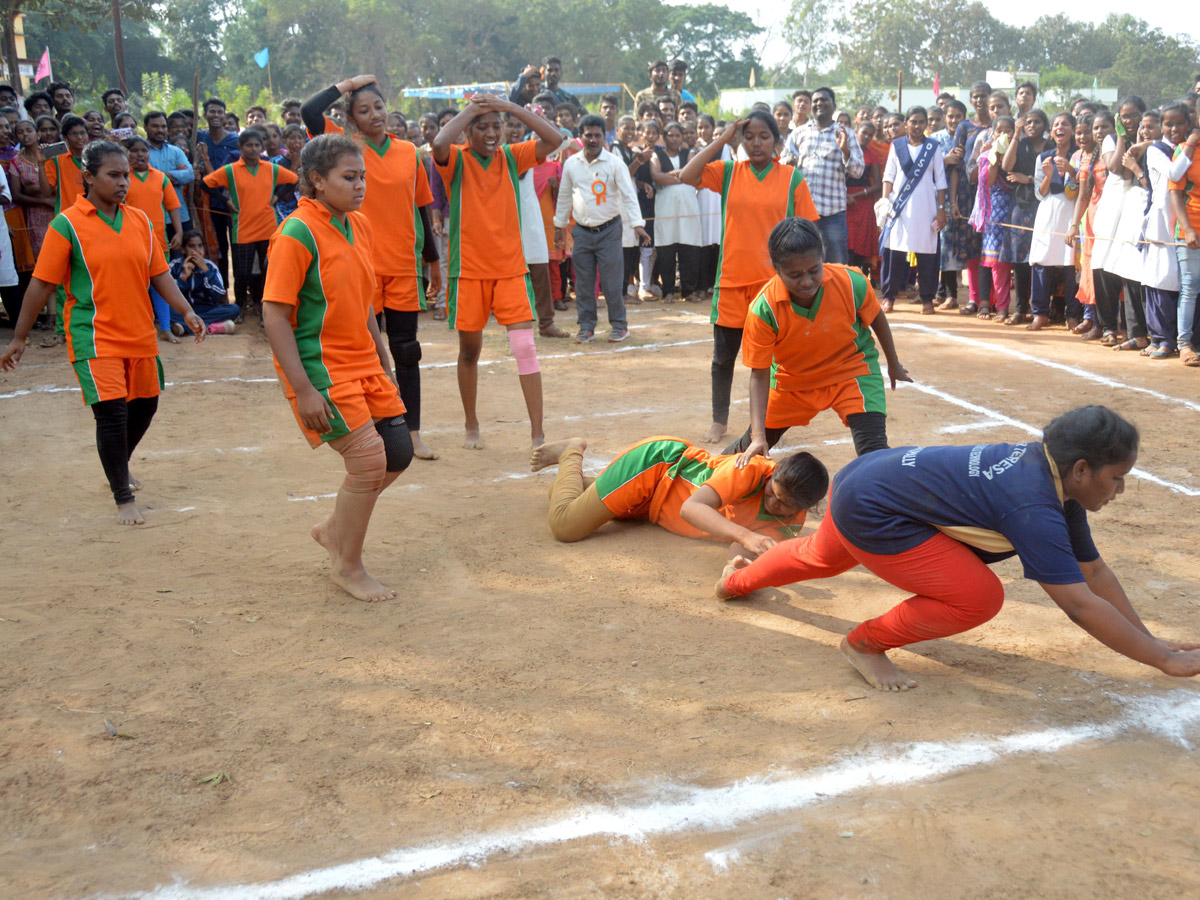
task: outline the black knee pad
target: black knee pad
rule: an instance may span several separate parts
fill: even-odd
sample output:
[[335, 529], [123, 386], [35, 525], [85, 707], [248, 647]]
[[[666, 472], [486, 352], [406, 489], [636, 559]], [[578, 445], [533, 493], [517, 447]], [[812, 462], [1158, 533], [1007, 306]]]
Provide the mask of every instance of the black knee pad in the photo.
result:
[[387, 472], [403, 472], [410, 464], [413, 457], [413, 448], [410, 433], [404, 417], [401, 415], [383, 419], [374, 424], [384, 443]]
[[850, 429], [857, 457], [876, 450], [888, 449], [886, 430], [886, 414], [878, 412], [853, 413], [847, 417], [847, 424]]
[[391, 348], [396, 366], [412, 367], [418, 364], [422, 357], [422, 349], [420, 343], [414, 339], [409, 341], [398, 341], [391, 344]]

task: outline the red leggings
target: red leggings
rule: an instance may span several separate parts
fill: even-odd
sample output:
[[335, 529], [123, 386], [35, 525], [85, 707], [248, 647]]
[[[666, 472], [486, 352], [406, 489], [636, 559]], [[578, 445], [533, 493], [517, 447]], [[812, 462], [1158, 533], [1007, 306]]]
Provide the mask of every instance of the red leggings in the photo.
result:
[[726, 579], [726, 589], [739, 597], [765, 586], [782, 586], [805, 580], [833, 577], [860, 564], [889, 583], [914, 594], [880, 617], [859, 624], [847, 637], [852, 648], [861, 652], [880, 653], [899, 646], [961, 633], [987, 621], [996, 615], [1004, 600], [1004, 589], [996, 576], [968, 547], [940, 533], [911, 549], [896, 554], [882, 555], [869, 553], [857, 547], [841, 534], [828, 511], [816, 532], [805, 537], [783, 541]]

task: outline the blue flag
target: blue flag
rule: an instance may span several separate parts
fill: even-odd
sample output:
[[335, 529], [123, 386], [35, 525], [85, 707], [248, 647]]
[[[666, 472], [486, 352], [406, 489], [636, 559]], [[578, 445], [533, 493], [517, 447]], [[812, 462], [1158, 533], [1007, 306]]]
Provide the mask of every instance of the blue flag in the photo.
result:
[[260, 68], [266, 68], [269, 62], [269, 48], [265, 47], [262, 50], [254, 54], [254, 59]]

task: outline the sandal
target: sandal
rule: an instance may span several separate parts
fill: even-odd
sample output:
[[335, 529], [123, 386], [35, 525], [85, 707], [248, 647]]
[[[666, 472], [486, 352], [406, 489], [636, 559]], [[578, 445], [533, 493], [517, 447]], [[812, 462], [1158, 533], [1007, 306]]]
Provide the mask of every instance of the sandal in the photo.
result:
[[936, 313], [937, 309], [933, 301], [923, 301], [922, 306], [921, 315], [931, 315]]
[[1097, 327], [1085, 332], [1081, 336], [1082, 340], [1087, 341], [1094, 341], [1103, 339], [1101, 330]]
[[65, 343], [65, 337], [57, 334], [52, 334], [43, 338], [39, 343], [39, 348], [51, 348]]
[[1180, 351], [1181, 362], [1186, 366], [1193, 367], [1200, 367], [1200, 356], [1194, 348], [1189, 347]]
[[943, 302], [936, 307], [939, 311], [951, 311], [959, 309], [959, 306], [956, 298], [952, 297], [947, 297]]
[[447, 318], [447, 311], [446, 307], [436, 307], [433, 312], [432, 317], [434, 321], [445, 321]]
[[1088, 333], [1095, 327], [1094, 320], [1084, 318], [1071, 329], [1073, 334], [1082, 335]]
[[1022, 321], [1022, 317], [1018, 313], [1004, 317], [1003, 324], [1007, 326], [1014, 326], [1018, 324]]
[[[1142, 350], [1148, 346], [1148, 341], [1144, 338], [1132, 338], [1114, 345], [1113, 349], [1117, 351], [1127, 351]], [[1147, 343], [1142, 343], [1144, 341]]]
[[1100, 339], [1101, 346], [1115, 346], [1118, 342], [1118, 337], [1113, 331], [1104, 331]]
[[978, 308], [977, 317], [981, 319], [986, 320], [991, 318], [991, 310], [989, 304], [985, 303]]
[[1026, 330], [1033, 331], [1040, 331], [1047, 327], [1050, 323], [1048, 317], [1035, 315], [1031, 323], [1026, 326]]
[[1149, 357], [1158, 350], [1158, 346], [1152, 343], [1145, 346], [1147, 347], [1142, 348], [1139, 355], [1145, 357]]
[[1164, 344], [1155, 349], [1152, 353], [1147, 355], [1153, 359], [1169, 359], [1179, 356], [1179, 351]]
[[969, 316], [978, 314], [979, 310], [978, 305], [972, 302], [968, 302], [965, 306], [959, 308], [960, 315]]

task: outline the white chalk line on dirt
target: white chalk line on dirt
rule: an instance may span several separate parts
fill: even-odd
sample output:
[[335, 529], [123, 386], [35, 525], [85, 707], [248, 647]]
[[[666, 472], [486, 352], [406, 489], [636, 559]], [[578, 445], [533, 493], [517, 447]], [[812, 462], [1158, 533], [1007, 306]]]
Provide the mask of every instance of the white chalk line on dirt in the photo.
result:
[[[901, 387], [917, 390], [955, 405], [989, 417], [998, 425], [1007, 425], [1021, 430], [1039, 439], [1043, 430], [976, 403], [964, 399], [919, 382], [900, 382]], [[1138, 478], [1164, 487], [1173, 492], [1193, 497], [1200, 496], [1200, 489], [1171, 482], [1138, 467], [1133, 467], [1128, 473]]]
[[1156, 390], [1126, 383], [1076, 366], [1038, 357], [1034, 355], [990, 342], [963, 336], [941, 329], [915, 323], [900, 322], [891, 324], [895, 328], [911, 330], [936, 335], [942, 338], [982, 349], [992, 353], [1005, 355], [1066, 373], [1101, 386], [1124, 389], [1150, 396], [1158, 400], [1184, 407], [1193, 411], [1200, 412], [1200, 403], [1166, 394]]
[[[703, 339], [635, 345], [627, 345], [610, 348], [606, 352], [619, 353], [650, 351], [712, 342], [710, 337]], [[277, 377], [257, 378], [250, 378], [239, 376], [230, 377], [166, 382], [167, 387], [236, 382], [249, 384], [264, 383], [277, 383]], [[40, 393], [57, 393], [79, 391], [78, 386], [69, 386], [47, 385], [13, 391], [0, 394], [0, 400], [9, 399]], [[598, 353], [581, 350], [567, 353], [539, 355], [539, 361], [572, 358], [583, 356], [598, 356]], [[478, 366], [487, 366], [516, 362], [511, 356], [490, 360], [479, 360]], [[425, 364], [422, 369], [448, 368], [457, 366], [457, 361]]]
[[650, 837], [701, 831], [726, 831], [771, 815], [799, 811], [858, 791], [924, 782], [960, 771], [996, 764], [1009, 757], [1052, 754], [1087, 742], [1110, 741], [1130, 733], [1145, 733], [1191, 750], [1189, 736], [1200, 722], [1200, 692], [1175, 690], [1136, 698], [1115, 698], [1125, 706], [1125, 712], [1107, 721], [1000, 736], [941, 742], [922, 742], [881, 747], [828, 766], [789, 776], [755, 777], [716, 788], [679, 784], [661, 785], [652, 799], [607, 807], [585, 807], [543, 822], [511, 830], [481, 833], [453, 842], [400, 848], [380, 856], [344, 863], [258, 884], [193, 887], [183, 882], [123, 896], [140, 900], [293, 900], [336, 891], [360, 892], [390, 880], [468, 864], [478, 866], [499, 855], [513, 855], [591, 838], [643, 841]]

